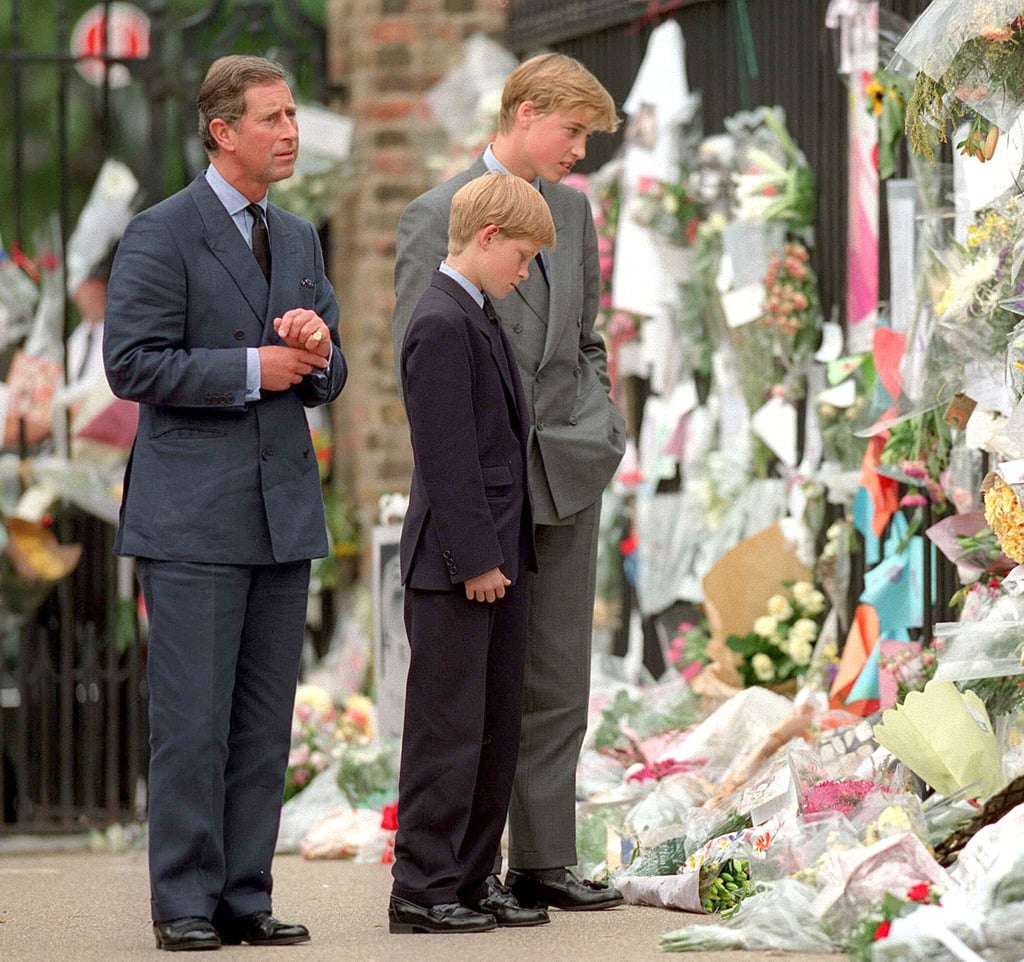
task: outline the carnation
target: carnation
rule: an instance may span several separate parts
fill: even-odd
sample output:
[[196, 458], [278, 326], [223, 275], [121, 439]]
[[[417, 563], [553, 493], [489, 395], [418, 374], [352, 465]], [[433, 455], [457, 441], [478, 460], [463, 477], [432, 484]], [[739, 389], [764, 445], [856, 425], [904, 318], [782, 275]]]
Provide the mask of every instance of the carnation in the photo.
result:
[[778, 627], [778, 623], [777, 619], [769, 615], [764, 615], [757, 618], [753, 625], [753, 630], [755, 634], [765, 638], [771, 638], [776, 634]]
[[793, 611], [792, 607], [788, 599], [781, 594], [777, 594], [768, 599], [767, 606], [767, 610], [770, 615], [780, 621], [784, 621], [792, 617]]
[[754, 655], [751, 661], [751, 666], [757, 678], [763, 682], [769, 682], [775, 678], [775, 671], [774, 664], [769, 656], [763, 653], [759, 653]]

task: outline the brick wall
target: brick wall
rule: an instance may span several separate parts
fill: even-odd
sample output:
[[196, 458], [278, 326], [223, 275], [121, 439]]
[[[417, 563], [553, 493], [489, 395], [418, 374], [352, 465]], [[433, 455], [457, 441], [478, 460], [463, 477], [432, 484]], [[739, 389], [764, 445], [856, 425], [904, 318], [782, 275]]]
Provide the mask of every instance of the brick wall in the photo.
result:
[[[378, 498], [385, 492], [407, 491], [412, 462], [407, 426], [395, 383], [390, 327], [393, 302], [393, 264], [397, 222], [405, 205], [436, 181], [426, 162], [446, 149], [444, 134], [431, 117], [423, 95], [462, 59], [463, 40], [480, 31], [500, 42], [504, 28], [506, 0], [327, 0], [328, 66], [331, 82], [344, 88], [346, 95], [332, 106], [355, 120], [353, 150], [359, 171], [332, 226], [331, 274], [341, 307], [341, 332], [351, 375], [341, 401], [334, 408], [336, 446], [335, 473], [340, 490], [356, 503], [365, 533], [375, 524]], [[363, 577], [369, 579], [368, 556], [364, 551]]]

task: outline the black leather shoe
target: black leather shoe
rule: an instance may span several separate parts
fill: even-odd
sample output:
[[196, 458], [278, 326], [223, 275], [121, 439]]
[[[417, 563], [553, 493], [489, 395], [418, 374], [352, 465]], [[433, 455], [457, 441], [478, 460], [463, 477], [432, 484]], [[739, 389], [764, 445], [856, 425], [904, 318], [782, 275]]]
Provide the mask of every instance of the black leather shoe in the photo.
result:
[[568, 868], [529, 871], [509, 869], [505, 882], [521, 906], [545, 908], [549, 906], [568, 911], [598, 910], [622, 904], [624, 900], [620, 892], [610, 885], [586, 879], [580, 879]]
[[220, 949], [222, 942], [217, 930], [209, 920], [201, 917], [185, 917], [162, 922], [153, 922], [156, 948], [171, 951], [206, 950]]
[[493, 915], [479, 912], [457, 903], [449, 903], [427, 907], [420, 906], [395, 896], [390, 896], [388, 913], [390, 934], [428, 933], [467, 933], [488, 931], [497, 927], [497, 923]]
[[260, 911], [218, 925], [221, 941], [226, 945], [237, 945], [243, 942], [256, 946], [270, 946], [299, 944], [310, 941], [310, 933], [304, 925], [280, 921], [267, 911]]
[[478, 912], [492, 914], [500, 927], [520, 927], [540, 925], [550, 921], [547, 911], [540, 907], [525, 907], [520, 904], [510, 889], [502, 883], [495, 874], [487, 877], [487, 896], [468, 906]]

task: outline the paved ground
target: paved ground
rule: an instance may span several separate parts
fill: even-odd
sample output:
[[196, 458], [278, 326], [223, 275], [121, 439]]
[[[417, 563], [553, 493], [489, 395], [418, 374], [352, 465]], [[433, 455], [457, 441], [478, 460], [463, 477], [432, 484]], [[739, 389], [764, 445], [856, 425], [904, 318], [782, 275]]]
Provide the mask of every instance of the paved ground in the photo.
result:
[[[704, 962], [753, 962], [770, 957], [801, 962], [843, 962], [843, 955], [736, 952], [665, 954], [657, 947], [659, 934], [690, 924], [700, 924], [701, 917], [662, 909], [628, 906], [591, 913], [553, 912], [550, 925], [518, 930], [503, 929], [470, 936], [391, 936], [387, 931], [385, 906], [391, 880], [387, 866], [355, 864], [349, 861], [304, 861], [300, 856], [279, 856], [275, 863], [275, 913], [308, 924], [314, 938], [308, 945], [285, 948], [225, 947], [219, 954], [189, 954], [188, 958], [246, 962], [496, 962], [560, 962], [566, 960], [621, 962], [676, 958]], [[168, 958], [157, 954], [148, 921], [148, 884], [144, 852], [134, 851], [118, 854], [37, 850], [30, 852], [0, 845], [0, 959], [4, 962], [132, 962]]]

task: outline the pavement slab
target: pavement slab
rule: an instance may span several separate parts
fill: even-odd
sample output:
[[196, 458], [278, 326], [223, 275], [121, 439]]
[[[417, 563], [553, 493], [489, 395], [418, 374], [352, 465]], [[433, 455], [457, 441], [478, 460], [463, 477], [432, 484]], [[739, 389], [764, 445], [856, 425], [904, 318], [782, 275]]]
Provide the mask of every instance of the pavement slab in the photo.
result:
[[[216, 957], [224, 962], [505, 962], [580, 962], [646, 962], [676, 958], [699, 962], [752, 962], [771, 958], [802, 962], [844, 962], [846, 955], [749, 951], [665, 953], [658, 948], [661, 933], [710, 921], [707, 917], [653, 907], [623, 906], [596, 912], [552, 912], [550, 925], [469, 935], [392, 936], [387, 930], [386, 907], [391, 878], [388, 866], [340, 860], [305, 860], [299, 855], [279, 855], [274, 862], [274, 909], [279, 918], [304, 922], [313, 934], [311, 943], [290, 947], [225, 946]], [[166, 958], [156, 950], [149, 921], [148, 877], [145, 852], [136, 850], [120, 853], [42, 851], [26, 852], [0, 847], [0, 961], [5, 962], [134, 962]], [[201, 953], [200, 959], [213, 958], [212, 953]]]

